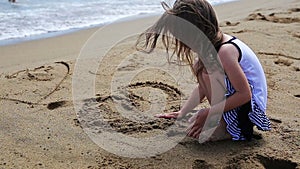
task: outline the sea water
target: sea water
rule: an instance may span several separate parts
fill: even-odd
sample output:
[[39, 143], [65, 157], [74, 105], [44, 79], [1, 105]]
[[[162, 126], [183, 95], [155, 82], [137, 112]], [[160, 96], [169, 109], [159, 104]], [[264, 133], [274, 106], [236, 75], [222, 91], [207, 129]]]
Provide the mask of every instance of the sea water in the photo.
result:
[[[163, 9], [161, 6], [161, 0], [16, 0], [16, 3], [11, 3], [6, 0], [0, 0], [0, 45], [6, 44], [10, 42], [16, 42], [37, 37], [42, 37], [53, 36], [64, 32], [108, 24], [122, 18], [163, 13]], [[228, 2], [233, 0], [208, 0], [214, 5]], [[172, 5], [175, 0], [165, 0], [166, 3]]]

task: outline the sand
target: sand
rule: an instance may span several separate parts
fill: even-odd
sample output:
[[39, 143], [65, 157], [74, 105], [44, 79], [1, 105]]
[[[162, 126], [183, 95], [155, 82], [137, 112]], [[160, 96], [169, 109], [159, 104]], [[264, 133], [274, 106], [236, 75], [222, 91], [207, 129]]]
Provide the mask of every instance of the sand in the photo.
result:
[[[157, 119], [152, 116], [158, 111], [166, 112], [176, 110], [187, 98], [191, 89], [196, 85], [189, 72], [185, 67], [179, 68], [175, 64], [168, 65], [161, 49], [149, 56], [135, 51], [134, 45], [137, 33], [153, 23], [157, 17], [150, 17], [120, 22], [103, 29], [96, 28], [75, 32], [61, 36], [31, 41], [0, 47], [0, 91], [0, 139], [1, 145], [0, 168], [171, 168], [213, 168], [277, 168], [284, 169], [300, 168], [300, 99], [300, 0], [255, 0], [234, 2], [214, 7], [218, 14], [223, 32], [236, 36], [248, 44], [257, 54], [266, 73], [269, 93], [267, 114], [272, 124], [272, 130], [268, 132], [255, 131], [258, 137], [249, 142], [234, 142], [229, 140], [199, 144], [197, 140], [184, 137], [184, 130], [187, 125], [185, 121], [177, 123], [173, 120]], [[120, 134], [113, 137], [102, 132], [108, 128], [112, 128]], [[99, 62], [94, 56], [103, 56]], [[88, 58], [76, 60], [79, 56]], [[162, 136], [153, 141], [154, 136]], [[169, 127], [175, 125], [176, 131]]]

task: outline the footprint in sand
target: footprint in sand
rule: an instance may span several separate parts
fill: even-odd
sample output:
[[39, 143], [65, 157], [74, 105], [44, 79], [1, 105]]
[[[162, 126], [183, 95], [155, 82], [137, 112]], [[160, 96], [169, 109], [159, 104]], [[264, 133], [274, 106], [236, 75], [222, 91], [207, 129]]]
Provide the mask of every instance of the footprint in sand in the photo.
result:
[[270, 118], [270, 121], [277, 123], [282, 123], [282, 121], [278, 119], [272, 118]]
[[[295, 56], [290, 56], [280, 53], [263, 52], [262, 52], [258, 52], [258, 54], [263, 55], [271, 56], [282, 57], [286, 59], [279, 58], [273, 62], [277, 65], [290, 66], [294, 63], [294, 61], [298, 61], [300, 60], [300, 58], [294, 57]], [[299, 71], [299, 68], [298, 67], [294, 67], [295, 72], [296, 71]], [[291, 60], [295, 60], [293, 61]]]
[[298, 15], [291, 15], [294, 13], [299, 12], [299, 8], [291, 8], [293, 9], [289, 9], [288, 12], [275, 13], [271, 13], [267, 15], [263, 14], [259, 12], [250, 14], [250, 15], [245, 19], [250, 21], [253, 20], [259, 20], [271, 22], [276, 23], [290, 24], [291, 23], [299, 23], [300, 21], [300, 19]]
[[244, 155], [239, 155], [233, 158], [232, 160], [228, 161], [228, 165], [224, 168], [226, 169], [239, 168], [252, 168], [271, 169], [296, 169], [298, 165], [298, 164], [289, 160], [282, 159], [273, 157], [270, 157], [262, 155], [257, 154], [257, 155], [248, 155], [242, 154]]
[[50, 110], [52, 110], [62, 107], [64, 107], [72, 105], [72, 102], [70, 101], [54, 101], [56, 102], [52, 102], [47, 104], [47, 108]]
[[109, 156], [100, 156], [102, 157], [97, 157], [96, 160], [97, 165], [93, 166], [88, 166], [87, 168], [95, 169], [98, 168], [118, 168], [123, 169], [132, 168], [132, 166], [128, 163], [126, 161], [122, 160], [117, 157]]
[[240, 22], [235, 22], [225, 21], [221, 23], [220, 22], [220, 27], [232, 26], [236, 26], [240, 24]]
[[267, 169], [297, 169], [295, 168], [299, 165], [298, 164], [289, 160], [281, 159], [279, 158], [269, 157], [261, 155], [257, 155], [256, 157], [259, 162]]
[[295, 96], [293, 97], [300, 98], [300, 94], [295, 94], [297, 95], [293, 95]]
[[287, 11], [294, 12], [300, 12], [300, 8], [292, 8]]
[[295, 66], [294, 68], [293, 66], [294, 71], [299, 72], [300, 70], [300, 68]]
[[277, 65], [290, 66], [294, 63], [293, 61], [285, 59], [277, 59], [277, 60], [273, 62]]
[[291, 33], [293, 37], [298, 38], [300, 38], [300, 32], [293, 32]]
[[192, 169], [215, 169], [215, 167], [213, 165], [209, 164], [204, 160], [200, 160], [199, 159], [195, 160], [192, 166]]

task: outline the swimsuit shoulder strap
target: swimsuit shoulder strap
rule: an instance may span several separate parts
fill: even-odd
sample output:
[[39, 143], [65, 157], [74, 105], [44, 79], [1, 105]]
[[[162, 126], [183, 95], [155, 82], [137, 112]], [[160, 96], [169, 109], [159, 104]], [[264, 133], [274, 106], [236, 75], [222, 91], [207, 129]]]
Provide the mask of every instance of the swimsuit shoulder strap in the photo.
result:
[[219, 51], [222, 45], [226, 44], [230, 44], [234, 45], [237, 49], [239, 53], [239, 57], [238, 59], [239, 63], [242, 57], [242, 52], [239, 46], [234, 42], [233, 41], [238, 38], [234, 37], [232, 37], [231, 39], [223, 43], [221, 43], [217, 49], [217, 51]]

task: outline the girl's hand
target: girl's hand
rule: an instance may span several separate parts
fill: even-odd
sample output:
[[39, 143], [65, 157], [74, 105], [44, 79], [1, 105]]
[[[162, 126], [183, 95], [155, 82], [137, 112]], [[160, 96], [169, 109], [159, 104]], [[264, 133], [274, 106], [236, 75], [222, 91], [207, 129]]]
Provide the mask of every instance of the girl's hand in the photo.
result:
[[198, 139], [203, 127], [207, 117], [210, 109], [208, 108], [204, 109], [202, 109], [192, 117], [189, 120], [190, 123], [193, 123], [188, 127], [187, 131], [187, 135], [190, 137], [192, 137]]
[[183, 117], [183, 116], [180, 111], [176, 112], [172, 112], [170, 113], [158, 114], [154, 116], [158, 118], [175, 119], [179, 119]]

